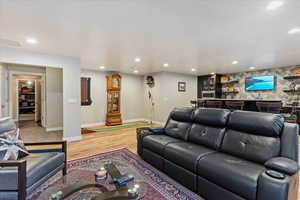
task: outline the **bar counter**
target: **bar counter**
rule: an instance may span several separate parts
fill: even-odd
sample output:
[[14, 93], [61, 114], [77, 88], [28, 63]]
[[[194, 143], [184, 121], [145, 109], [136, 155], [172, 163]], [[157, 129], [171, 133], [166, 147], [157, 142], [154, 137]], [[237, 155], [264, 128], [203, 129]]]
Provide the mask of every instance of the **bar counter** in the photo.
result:
[[228, 99], [210, 98], [199, 98], [198, 101], [198, 105], [202, 105], [200, 104], [207, 101], [223, 101], [223, 105], [225, 105], [225, 101], [243, 101], [244, 103], [244, 105], [243, 110], [254, 111], [258, 111], [257, 107], [256, 106], [256, 102], [282, 102], [282, 100], [280, 99]]

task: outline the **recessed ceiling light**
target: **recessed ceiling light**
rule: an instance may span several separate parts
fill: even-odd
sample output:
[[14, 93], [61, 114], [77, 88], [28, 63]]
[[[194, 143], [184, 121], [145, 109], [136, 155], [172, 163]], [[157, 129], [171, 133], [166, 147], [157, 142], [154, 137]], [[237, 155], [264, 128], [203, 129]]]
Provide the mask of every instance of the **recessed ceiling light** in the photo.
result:
[[139, 73], [139, 71], [138, 70], [134, 70], [134, 73]]
[[283, 1], [273, 1], [271, 2], [270, 2], [266, 8], [267, 10], [271, 11], [275, 10], [280, 7], [284, 4]]
[[27, 43], [32, 44], [37, 44], [38, 42], [36, 39], [32, 38], [27, 38], [26, 41]]
[[192, 68], [191, 71], [194, 72], [197, 70], [194, 68]]
[[209, 73], [212, 75], [213, 75], [216, 73], [214, 72]]
[[31, 85], [32, 83], [32, 81], [27, 81], [27, 84]]
[[141, 58], [137, 57], [135, 58], [135, 62], [141, 62]]
[[255, 69], [255, 67], [249, 67], [250, 71], [251, 70]]
[[237, 61], [233, 61], [232, 64], [235, 64], [233, 65], [240, 63]]
[[296, 27], [298, 28], [294, 28], [288, 31], [288, 34], [293, 34], [300, 33], [300, 28]]
[[164, 67], [168, 67], [170, 65], [168, 63], [164, 63], [163, 65]]
[[105, 70], [105, 66], [100, 66], [99, 68], [103, 70], [104, 68]]

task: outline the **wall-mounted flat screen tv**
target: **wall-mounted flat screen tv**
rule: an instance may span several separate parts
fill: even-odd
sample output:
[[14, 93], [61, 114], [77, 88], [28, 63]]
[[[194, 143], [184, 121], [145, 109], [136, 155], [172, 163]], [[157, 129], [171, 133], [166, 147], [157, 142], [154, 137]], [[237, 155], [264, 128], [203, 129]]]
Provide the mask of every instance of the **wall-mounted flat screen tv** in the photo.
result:
[[245, 90], [248, 91], [257, 91], [270, 90], [274, 90], [275, 88], [275, 76], [269, 75], [271, 76], [265, 76], [249, 77], [245, 79]]

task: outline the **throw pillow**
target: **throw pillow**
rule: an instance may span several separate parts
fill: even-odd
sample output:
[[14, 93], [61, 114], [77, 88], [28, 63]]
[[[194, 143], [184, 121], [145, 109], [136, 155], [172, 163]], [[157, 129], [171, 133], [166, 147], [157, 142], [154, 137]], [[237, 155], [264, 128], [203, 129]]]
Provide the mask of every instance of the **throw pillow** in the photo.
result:
[[16, 125], [14, 121], [9, 117], [4, 117], [6, 118], [0, 118], [0, 134], [4, 133], [8, 131], [14, 130], [16, 129]]
[[10, 131], [0, 134], [0, 160], [16, 160], [24, 157], [28, 155], [30, 155], [29, 154], [20, 136], [20, 132], [19, 129], [14, 130]]

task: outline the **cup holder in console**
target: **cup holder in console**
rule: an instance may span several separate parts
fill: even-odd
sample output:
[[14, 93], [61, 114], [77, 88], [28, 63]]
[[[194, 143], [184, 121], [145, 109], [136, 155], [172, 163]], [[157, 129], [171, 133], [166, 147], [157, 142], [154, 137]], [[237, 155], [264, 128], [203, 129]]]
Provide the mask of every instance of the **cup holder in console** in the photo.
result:
[[285, 175], [279, 172], [271, 170], [267, 170], [266, 173], [268, 175], [272, 177], [272, 178], [279, 179], [284, 179], [285, 177]]

